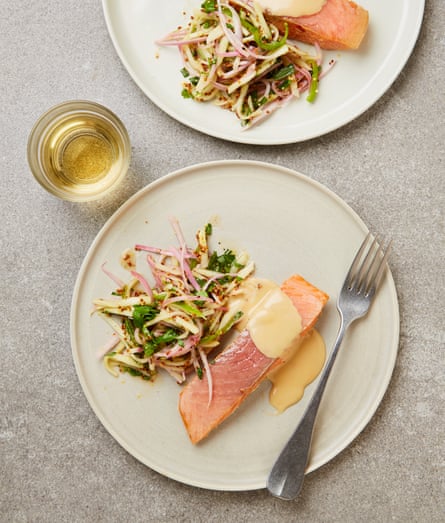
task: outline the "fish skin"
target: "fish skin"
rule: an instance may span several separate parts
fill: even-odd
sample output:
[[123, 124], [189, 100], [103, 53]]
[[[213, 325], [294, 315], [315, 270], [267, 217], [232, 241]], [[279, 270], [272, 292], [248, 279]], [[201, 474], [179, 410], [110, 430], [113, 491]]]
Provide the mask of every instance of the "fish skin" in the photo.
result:
[[[201, 380], [196, 376], [185, 386], [180, 395], [179, 404], [179, 410], [192, 444], [198, 443], [233, 413], [238, 407], [260, 384], [267, 376], [271, 372], [280, 366], [284, 362], [279, 358], [270, 358], [264, 355], [255, 345], [246, 328], [215, 358], [215, 363], [211, 365], [211, 370], [213, 386], [213, 397], [209, 405], [208, 385], [206, 373]], [[289, 296], [300, 314], [302, 321], [302, 329], [300, 336], [305, 336], [311, 331], [329, 298], [327, 294], [312, 285], [299, 275], [293, 275], [280, 286], [283, 292]]]

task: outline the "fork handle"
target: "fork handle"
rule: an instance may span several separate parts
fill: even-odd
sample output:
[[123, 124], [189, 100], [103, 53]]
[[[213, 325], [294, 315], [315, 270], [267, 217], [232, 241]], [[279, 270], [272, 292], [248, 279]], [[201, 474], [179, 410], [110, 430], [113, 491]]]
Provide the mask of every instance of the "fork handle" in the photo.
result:
[[269, 475], [267, 482], [267, 488], [269, 492], [280, 499], [289, 500], [295, 499], [302, 487], [309, 456], [314, 425], [317, 413], [325, 387], [348, 325], [342, 316], [338, 334], [332, 350], [321, 376], [314, 394], [302, 418], [275, 463]]

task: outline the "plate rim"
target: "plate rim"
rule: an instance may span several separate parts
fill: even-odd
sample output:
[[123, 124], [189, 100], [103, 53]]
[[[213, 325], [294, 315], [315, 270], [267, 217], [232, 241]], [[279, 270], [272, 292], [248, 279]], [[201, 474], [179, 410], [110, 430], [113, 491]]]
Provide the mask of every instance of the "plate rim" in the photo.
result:
[[[425, 12], [425, 0], [409, 3], [406, 9], [412, 10], [412, 16], [409, 21], [406, 32], [408, 38], [401, 39], [404, 45], [396, 47], [400, 55], [396, 61], [391, 54], [391, 65], [385, 68], [385, 80], [372, 96], [366, 97], [366, 102], [360, 103], [358, 108], [351, 112], [343, 111], [344, 116], [337, 119], [329, 125], [325, 125], [322, 131], [316, 130], [298, 137], [294, 136], [280, 139], [264, 139], [253, 136], [246, 131], [238, 134], [210, 129], [207, 124], [192, 124], [176, 110], [172, 109], [149, 89], [145, 86], [138, 73], [131, 65], [119, 41], [118, 32], [112, 21], [112, 11], [117, 2], [126, 0], [102, 0], [102, 8], [108, 33], [118, 57], [129, 75], [141, 91], [152, 103], [169, 116], [180, 123], [205, 135], [239, 144], [262, 145], [283, 145], [303, 142], [324, 136], [347, 125], [361, 116], [374, 105], [391, 87], [406, 65], [417, 43], [422, 25]], [[343, 105], [350, 106], [349, 102]]]
[[[183, 475], [168, 471], [164, 468], [148, 464], [146, 457], [137, 452], [110, 426], [100, 410], [97, 400], [94, 399], [80, 370], [81, 366], [79, 354], [76, 350], [76, 330], [75, 325], [76, 313], [76, 304], [81, 288], [83, 275], [93, 257], [96, 247], [116, 221], [131, 208], [133, 202], [148, 195], [159, 186], [168, 183], [178, 177], [187, 176], [196, 171], [222, 166], [244, 166], [253, 168], [260, 167], [290, 175], [312, 186], [317, 190], [321, 191], [347, 211], [360, 227], [365, 235], [368, 230], [367, 226], [357, 213], [341, 198], [334, 192], [326, 186], [302, 173], [284, 166], [262, 161], [250, 160], [235, 160], [216, 160], [194, 164], [169, 172], [140, 189], [123, 203], [104, 223], [89, 246], [80, 266], [73, 290], [70, 312], [70, 333], [71, 351], [77, 376], [82, 389], [90, 407], [105, 429], [127, 452], [154, 471], [181, 483], [210, 490], [221, 491], [247, 491], [265, 488], [265, 484], [258, 482], [247, 485], [210, 484], [197, 480], [188, 478]], [[392, 348], [392, 359], [388, 361], [386, 372], [381, 380], [380, 392], [374, 398], [361, 422], [349, 436], [342, 441], [341, 448], [336, 448], [324, 454], [323, 459], [313, 460], [307, 470], [306, 474], [316, 470], [330, 461], [344, 451], [360, 434], [373, 418], [387, 391], [393, 374], [399, 349], [400, 335], [400, 311], [395, 283], [390, 268], [387, 272], [392, 308], [395, 322], [393, 326], [391, 342], [387, 342]]]

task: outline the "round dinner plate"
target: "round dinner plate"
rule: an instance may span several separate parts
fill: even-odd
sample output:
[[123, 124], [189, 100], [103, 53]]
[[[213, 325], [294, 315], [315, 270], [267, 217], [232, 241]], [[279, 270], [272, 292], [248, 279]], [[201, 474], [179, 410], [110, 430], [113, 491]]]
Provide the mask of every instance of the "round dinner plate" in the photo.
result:
[[[120, 256], [128, 248], [139, 242], [166, 248], [177, 243], [168, 218], [174, 216], [178, 219], [189, 245], [194, 245], [196, 231], [210, 220], [214, 223], [212, 241], [217, 249], [246, 250], [256, 264], [256, 275], [280, 282], [296, 272], [331, 296], [317, 327], [330, 351], [340, 323], [335, 303], [347, 270], [367, 231], [366, 226], [350, 207], [328, 189], [307, 177], [285, 168], [265, 163], [235, 160], [205, 163], [179, 170], [163, 177], [136, 193], [108, 220], [92, 244], [82, 264], [74, 289], [71, 314], [71, 340], [74, 361], [80, 382], [91, 407], [110, 434], [133, 456], [161, 474], [190, 485], [219, 490], [245, 490], [263, 488], [272, 465], [302, 415], [316, 382], [308, 387], [302, 400], [279, 416], [268, 402], [269, 382], [264, 382], [233, 415], [217, 428], [206, 440], [195, 446], [191, 444], [178, 411], [178, 396], [181, 388], [170, 376], [162, 374], [152, 383], [124, 374], [116, 379], [106, 371], [98, 354], [111, 335], [110, 327], [97, 316], [91, 315], [93, 298], [110, 296], [116, 285], [100, 270], [103, 263], [123, 280], [128, 279], [128, 273], [120, 264]], [[348, 331], [326, 390], [318, 415], [308, 472], [316, 469], [334, 457], [352, 441], [369, 422], [380, 402], [390, 381], [398, 350], [399, 320], [397, 295], [391, 274], [388, 270], [370, 313]], [[144, 256], [137, 258], [137, 270], [149, 275]]]
[[190, 127], [212, 136], [240, 143], [271, 145], [298, 142], [321, 136], [342, 126], [359, 116], [379, 99], [396, 79], [412, 52], [422, 23], [424, 8], [424, 0], [412, 1], [400, 0], [382, 1], [360, 0], [360, 4], [369, 11], [370, 21], [368, 32], [363, 43], [358, 51], [324, 52], [324, 61], [326, 65], [332, 58], [338, 62], [320, 84], [319, 94], [315, 103], [307, 103], [304, 96], [288, 104], [285, 109], [276, 111], [272, 116], [248, 130], [243, 130], [235, 115], [210, 103], [202, 104], [181, 97], [183, 77], [180, 72], [182, 65], [177, 49], [169, 47], [159, 48], [154, 41], [173, 31], [177, 26], [186, 24], [194, 10], [200, 6], [203, 0], [170, 0], [163, 2], [152, 0], [102, 0], [106, 22], [112, 41], [123, 64], [135, 82], [154, 103], [172, 117]]

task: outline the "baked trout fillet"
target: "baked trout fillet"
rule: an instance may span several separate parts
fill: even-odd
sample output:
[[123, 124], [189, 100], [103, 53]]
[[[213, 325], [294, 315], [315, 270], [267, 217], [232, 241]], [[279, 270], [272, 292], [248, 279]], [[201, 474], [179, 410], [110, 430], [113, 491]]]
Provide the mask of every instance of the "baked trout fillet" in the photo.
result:
[[[233, 413], [242, 402], [256, 389], [269, 373], [283, 364], [283, 360], [279, 358], [271, 358], [263, 354], [256, 346], [247, 328], [219, 354], [211, 365], [212, 397], [209, 403], [209, 391], [207, 373], [200, 379], [197, 375], [186, 385], [180, 395], [179, 404], [179, 410], [190, 439], [193, 444], [200, 442]], [[311, 331], [328, 300], [328, 295], [314, 286], [298, 275], [293, 275], [282, 284], [280, 288], [290, 299], [300, 315], [302, 327], [299, 337], [304, 337]]]
[[317, 14], [298, 17], [276, 16], [266, 13], [266, 18], [278, 28], [281, 32], [285, 32], [285, 24], [288, 24], [289, 38], [312, 44], [318, 43], [321, 48], [332, 50], [351, 50], [359, 47], [367, 31], [369, 19], [368, 11], [358, 5], [354, 2], [349, 0], [328, 0]]

